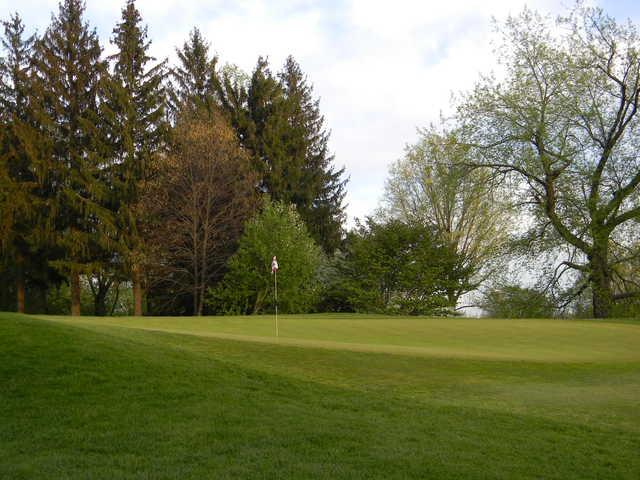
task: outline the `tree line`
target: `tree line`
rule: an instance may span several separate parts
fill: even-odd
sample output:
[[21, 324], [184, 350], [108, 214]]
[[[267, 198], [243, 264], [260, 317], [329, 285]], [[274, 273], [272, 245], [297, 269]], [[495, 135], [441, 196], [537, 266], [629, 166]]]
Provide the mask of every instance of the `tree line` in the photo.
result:
[[[497, 25], [500, 43], [495, 58], [500, 73], [483, 75], [471, 90], [457, 96], [454, 115], [421, 132], [421, 140], [393, 167], [387, 187], [386, 210], [395, 217], [431, 225], [451, 236], [449, 244], [474, 265], [474, 259], [486, 266], [497, 259], [503, 263], [496, 269], [485, 269], [485, 295], [479, 303], [492, 315], [514, 315], [514, 309], [531, 315], [578, 314], [600, 318], [618, 315], [637, 315], [640, 310], [640, 124], [640, 38], [633, 22], [619, 23], [602, 10], [577, 2], [567, 15], [555, 19], [527, 9]], [[510, 265], [515, 275], [504, 275]]]
[[147, 29], [133, 0], [127, 1], [110, 39], [114, 53], [106, 58], [96, 32], [86, 21], [83, 1], [63, 0], [43, 35], [28, 35], [18, 13], [3, 22], [3, 54], [0, 66], [0, 195], [3, 304], [11, 306], [15, 298], [18, 311], [48, 310], [52, 292], [67, 287], [71, 314], [80, 314], [81, 292], [88, 287], [94, 295], [94, 314], [107, 314], [106, 298], [122, 283], [132, 286], [134, 313], [149, 312], [202, 314], [206, 290], [222, 278], [227, 260], [234, 252], [245, 222], [259, 210], [262, 196], [296, 207], [312, 240], [330, 255], [342, 240], [344, 170], [335, 168], [327, 144], [329, 135], [311, 84], [295, 60], [290, 56], [279, 72], [272, 73], [267, 58], [260, 58], [251, 76], [232, 66], [220, 66], [207, 41], [196, 27], [177, 51], [176, 66], [150, 57]]
[[[328, 147], [329, 133], [309, 79], [292, 56], [273, 74], [267, 57], [260, 57], [251, 73], [220, 62], [197, 27], [177, 50], [175, 65], [150, 57], [147, 29], [133, 0], [127, 1], [111, 37], [114, 54], [105, 58], [97, 34], [85, 21], [83, 1], [63, 0], [43, 36], [28, 35], [17, 13], [4, 22], [0, 68], [0, 226], [1, 252], [0, 307], [28, 311], [194, 315], [266, 313], [274, 308], [270, 264], [273, 254], [281, 258], [280, 294], [282, 312], [337, 311], [451, 315], [473, 304], [496, 316], [542, 316], [575, 314], [602, 317], [637, 312], [640, 287], [640, 178], [638, 105], [640, 100], [640, 42], [634, 24], [618, 24], [601, 10], [577, 4], [567, 16], [555, 20], [526, 9], [497, 27], [503, 41], [496, 58], [501, 74], [482, 76], [473, 89], [458, 96], [453, 115], [419, 131], [419, 137], [391, 167], [380, 208], [347, 232], [344, 228], [345, 171], [337, 168]], [[469, 292], [484, 293], [474, 300]]]

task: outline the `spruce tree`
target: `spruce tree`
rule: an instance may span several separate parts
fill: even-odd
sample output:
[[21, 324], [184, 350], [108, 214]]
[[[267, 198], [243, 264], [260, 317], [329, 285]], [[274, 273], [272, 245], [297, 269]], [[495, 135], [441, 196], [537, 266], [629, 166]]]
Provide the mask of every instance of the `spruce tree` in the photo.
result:
[[277, 77], [271, 73], [267, 59], [260, 57], [247, 88], [234, 81], [227, 75], [223, 75], [221, 91], [221, 102], [243, 145], [252, 152], [254, 167], [260, 178], [260, 189], [270, 195], [273, 200], [295, 205], [313, 237], [329, 254], [340, 245], [342, 234], [344, 188], [347, 181], [343, 179], [344, 169], [335, 170], [332, 165], [333, 157], [328, 150], [329, 135], [324, 126], [324, 119], [319, 110], [319, 100], [313, 98], [313, 88], [293, 58], [289, 57]]
[[171, 112], [174, 117], [182, 110], [198, 111], [203, 110], [210, 113], [219, 106], [218, 96], [219, 86], [219, 80], [216, 68], [218, 59], [216, 55], [209, 54], [210, 46], [197, 27], [190, 32], [188, 41], [184, 43], [182, 48], [175, 48], [180, 64], [171, 70], [170, 93]]
[[102, 262], [110, 260], [114, 227], [111, 211], [106, 207], [109, 190], [109, 173], [107, 153], [100, 114], [100, 97], [107, 72], [106, 63], [101, 58], [102, 50], [95, 30], [90, 30], [83, 18], [85, 7], [81, 0], [65, 0], [60, 3], [57, 16], [53, 16], [51, 23], [36, 48], [37, 80], [41, 121], [50, 138], [52, 148], [47, 171], [47, 183], [50, 187], [51, 208], [49, 217], [56, 232], [55, 240], [63, 255], [52, 263], [68, 276], [71, 289], [71, 315], [80, 315], [80, 274], [86, 274], [99, 269]]
[[344, 219], [344, 208], [342, 204], [345, 192], [344, 168], [336, 170], [332, 165], [334, 158], [328, 150], [329, 133], [324, 126], [324, 117], [320, 114], [319, 99], [314, 99], [312, 86], [293, 57], [289, 56], [278, 76], [287, 101], [289, 136], [287, 140], [290, 160], [298, 170], [292, 181], [283, 186], [289, 190], [292, 203], [296, 204], [313, 237], [329, 254], [339, 246], [342, 236], [342, 223]]
[[245, 146], [253, 152], [255, 168], [260, 177], [261, 182], [260, 187], [263, 192], [267, 192], [274, 200], [291, 203], [286, 196], [284, 190], [273, 184], [278, 182], [277, 177], [285, 173], [283, 167], [287, 163], [284, 144], [286, 140], [287, 130], [284, 92], [276, 79], [271, 73], [267, 58], [260, 57], [251, 78], [247, 94], [247, 106], [248, 120], [244, 126]]
[[117, 214], [117, 224], [127, 272], [132, 277], [134, 297], [134, 315], [142, 315], [142, 268], [145, 248], [142, 234], [139, 203], [142, 189], [153, 168], [154, 160], [165, 144], [167, 126], [164, 119], [165, 97], [162, 84], [165, 74], [165, 62], [151, 64], [156, 60], [148, 54], [150, 43], [148, 39], [146, 26], [141, 25], [142, 20], [134, 0], [128, 0], [122, 11], [122, 18], [113, 31], [112, 43], [117, 47], [117, 53], [110, 57], [113, 62], [113, 73], [110, 84], [108, 103], [109, 121], [108, 129], [114, 157], [114, 191], [116, 195], [113, 204]]
[[[38, 149], [38, 141], [31, 101], [31, 69], [33, 48], [35, 41], [35, 36], [24, 37], [25, 26], [18, 14], [13, 14], [8, 21], [2, 21], [3, 33], [1, 43], [5, 54], [0, 60], [0, 119], [2, 126], [0, 137], [0, 249], [5, 255], [5, 270], [14, 270], [17, 311], [21, 313], [25, 312], [25, 300], [26, 278], [29, 272], [45, 267], [41, 264], [31, 268], [38, 258], [36, 245], [37, 229], [36, 215], [38, 209], [36, 168], [39, 159], [33, 155]], [[10, 259], [12, 268], [8, 267]]]

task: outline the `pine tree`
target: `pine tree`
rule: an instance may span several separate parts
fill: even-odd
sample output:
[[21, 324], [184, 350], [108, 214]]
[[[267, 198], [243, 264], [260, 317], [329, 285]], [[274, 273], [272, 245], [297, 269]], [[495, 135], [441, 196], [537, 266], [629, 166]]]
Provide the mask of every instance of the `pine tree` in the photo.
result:
[[37, 84], [40, 107], [40, 119], [49, 135], [52, 150], [49, 162], [46, 183], [50, 186], [51, 208], [49, 217], [56, 233], [56, 243], [63, 253], [53, 264], [68, 275], [71, 288], [71, 315], [80, 315], [80, 274], [94, 271], [111, 258], [114, 225], [111, 213], [105, 204], [108, 197], [109, 173], [107, 152], [100, 115], [100, 97], [107, 73], [106, 64], [101, 58], [102, 50], [96, 33], [83, 20], [85, 6], [81, 0], [64, 0], [36, 49]]
[[292, 203], [296, 204], [313, 237], [329, 254], [339, 246], [342, 236], [342, 223], [344, 219], [344, 208], [342, 204], [345, 192], [344, 168], [336, 170], [332, 165], [334, 158], [330, 153], [328, 147], [329, 134], [324, 125], [324, 117], [320, 114], [319, 99], [313, 99], [313, 89], [300, 67], [293, 57], [289, 56], [282, 70], [279, 74], [279, 79], [287, 100], [288, 121], [290, 132], [288, 155], [299, 170], [294, 178], [285, 187], [289, 189]]
[[[38, 150], [37, 133], [35, 129], [31, 101], [31, 65], [35, 36], [24, 38], [24, 25], [18, 14], [13, 14], [9, 20], [2, 22], [4, 33], [1, 42], [5, 55], [0, 61], [0, 120], [2, 124], [0, 139], [0, 250], [4, 251], [6, 257], [12, 261], [15, 279], [17, 311], [21, 313], [25, 312], [25, 301], [26, 277], [37, 257], [34, 244], [37, 224], [35, 218], [38, 209], [36, 167], [38, 158], [33, 158], [33, 153]], [[43, 264], [37, 267], [44, 268]]]
[[287, 173], [283, 168], [287, 163], [285, 148], [287, 130], [284, 93], [276, 78], [271, 73], [267, 58], [260, 57], [253, 73], [247, 95], [247, 106], [248, 120], [244, 126], [245, 146], [254, 153], [254, 166], [260, 177], [261, 181], [260, 187], [263, 192], [269, 193], [273, 200], [291, 203], [286, 195], [286, 191], [277, 185], [280, 176]]
[[236, 131], [242, 145], [252, 153], [252, 163], [259, 180], [258, 189], [267, 194], [275, 201], [295, 205], [315, 241], [329, 253], [333, 253], [342, 241], [342, 223], [344, 219], [343, 200], [346, 181], [342, 178], [345, 169], [335, 170], [332, 165], [333, 159], [328, 150], [329, 135], [324, 126], [324, 119], [319, 110], [319, 101], [313, 99], [313, 90], [299, 66], [292, 57], [288, 58], [283, 70], [278, 76], [272, 75], [267, 58], [260, 57], [249, 80], [232, 67], [225, 67], [222, 72], [218, 93], [220, 104], [229, 121]]
[[122, 11], [122, 19], [113, 30], [112, 43], [119, 49], [110, 59], [114, 62], [108, 102], [110, 116], [108, 129], [115, 159], [114, 191], [116, 195], [113, 204], [117, 214], [117, 223], [127, 269], [133, 281], [134, 303], [134, 315], [142, 315], [142, 267], [145, 247], [140, 227], [139, 202], [143, 186], [153, 168], [154, 160], [165, 144], [167, 126], [164, 119], [165, 93], [162, 84], [165, 74], [165, 62], [148, 65], [156, 60], [148, 54], [150, 43], [147, 36], [147, 27], [141, 25], [142, 20], [133, 0], [128, 0]]
[[261, 191], [268, 193], [273, 200], [295, 205], [313, 237], [328, 253], [332, 253], [340, 244], [342, 236], [342, 222], [344, 218], [343, 202], [346, 180], [342, 179], [345, 169], [335, 170], [332, 165], [333, 159], [328, 150], [329, 135], [324, 126], [324, 119], [319, 110], [319, 101], [313, 99], [313, 89], [292, 56], [288, 58], [283, 69], [276, 77], [271, 73], [267, 59], [260, 57], [247, 88], [233, 81], [229, 75], [223, 75], [220, 98], [223, 106], [243, 145], [252, 152], [255, 170], [259, 174]]
[[201, 109], [210, 113], [219, 106], [218, 96], [219, 86], [219, 80], [216, 68], [218, 59], [216, 55], [211, 56], [209, 52], [210, 46], [197, 27], [190, 32], [188, 41], [184, 43], [182, 48], [175, 48], [179, 62], [179, 66], [173, 68], [171, 73], [170, 92], [171, 112], [174, 117], [182, 110], [197, 111]]

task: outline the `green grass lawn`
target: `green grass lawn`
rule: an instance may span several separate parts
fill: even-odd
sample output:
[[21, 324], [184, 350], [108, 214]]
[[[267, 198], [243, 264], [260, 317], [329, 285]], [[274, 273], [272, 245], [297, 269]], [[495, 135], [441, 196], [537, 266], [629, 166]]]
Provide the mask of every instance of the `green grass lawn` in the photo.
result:
[[548, 478], [567, 479], [640, 478], [640, 323], [539, 320], [432, 319], [353, 316], [281, 316], [276, 340], [272, 317], [148, 318], [32, 317], [0, 313], [0, 479], [35, 478], [174, 479], [193, 478]]

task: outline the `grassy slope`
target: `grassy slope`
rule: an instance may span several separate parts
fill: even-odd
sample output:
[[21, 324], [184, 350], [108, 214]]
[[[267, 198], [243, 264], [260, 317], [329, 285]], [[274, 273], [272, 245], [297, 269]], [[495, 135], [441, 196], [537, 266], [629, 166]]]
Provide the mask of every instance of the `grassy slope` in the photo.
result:
[[[146, 328], [191, 331], [194, 336], [113, 326], [122, 320], [47, 321], [0, 313], [0, 474], [0, 478], [311, 478], [638, 478], [640, 471], [640, 325], [592, 324], [593, 331], [581, 322], [513, 322], [445, 323], [451, 320], [380, 319], [300, 318], [284, 318], [280, 328], [289, 339], [300, 335], [307, 343], [304, 347], [231, 340], [204, 336], [222, 333], [253, 336], [269, 333], [270, 319], [207, 319], [126, 319], [125, 324]], [[339, 339], [364, 344], [373, 351], [397, 347], [404, 356], [337, 348]], [[336, 349], [309, 348], [313, 342]], [[421, 349], [415, 352], [401, 351], [405, 345]]]

